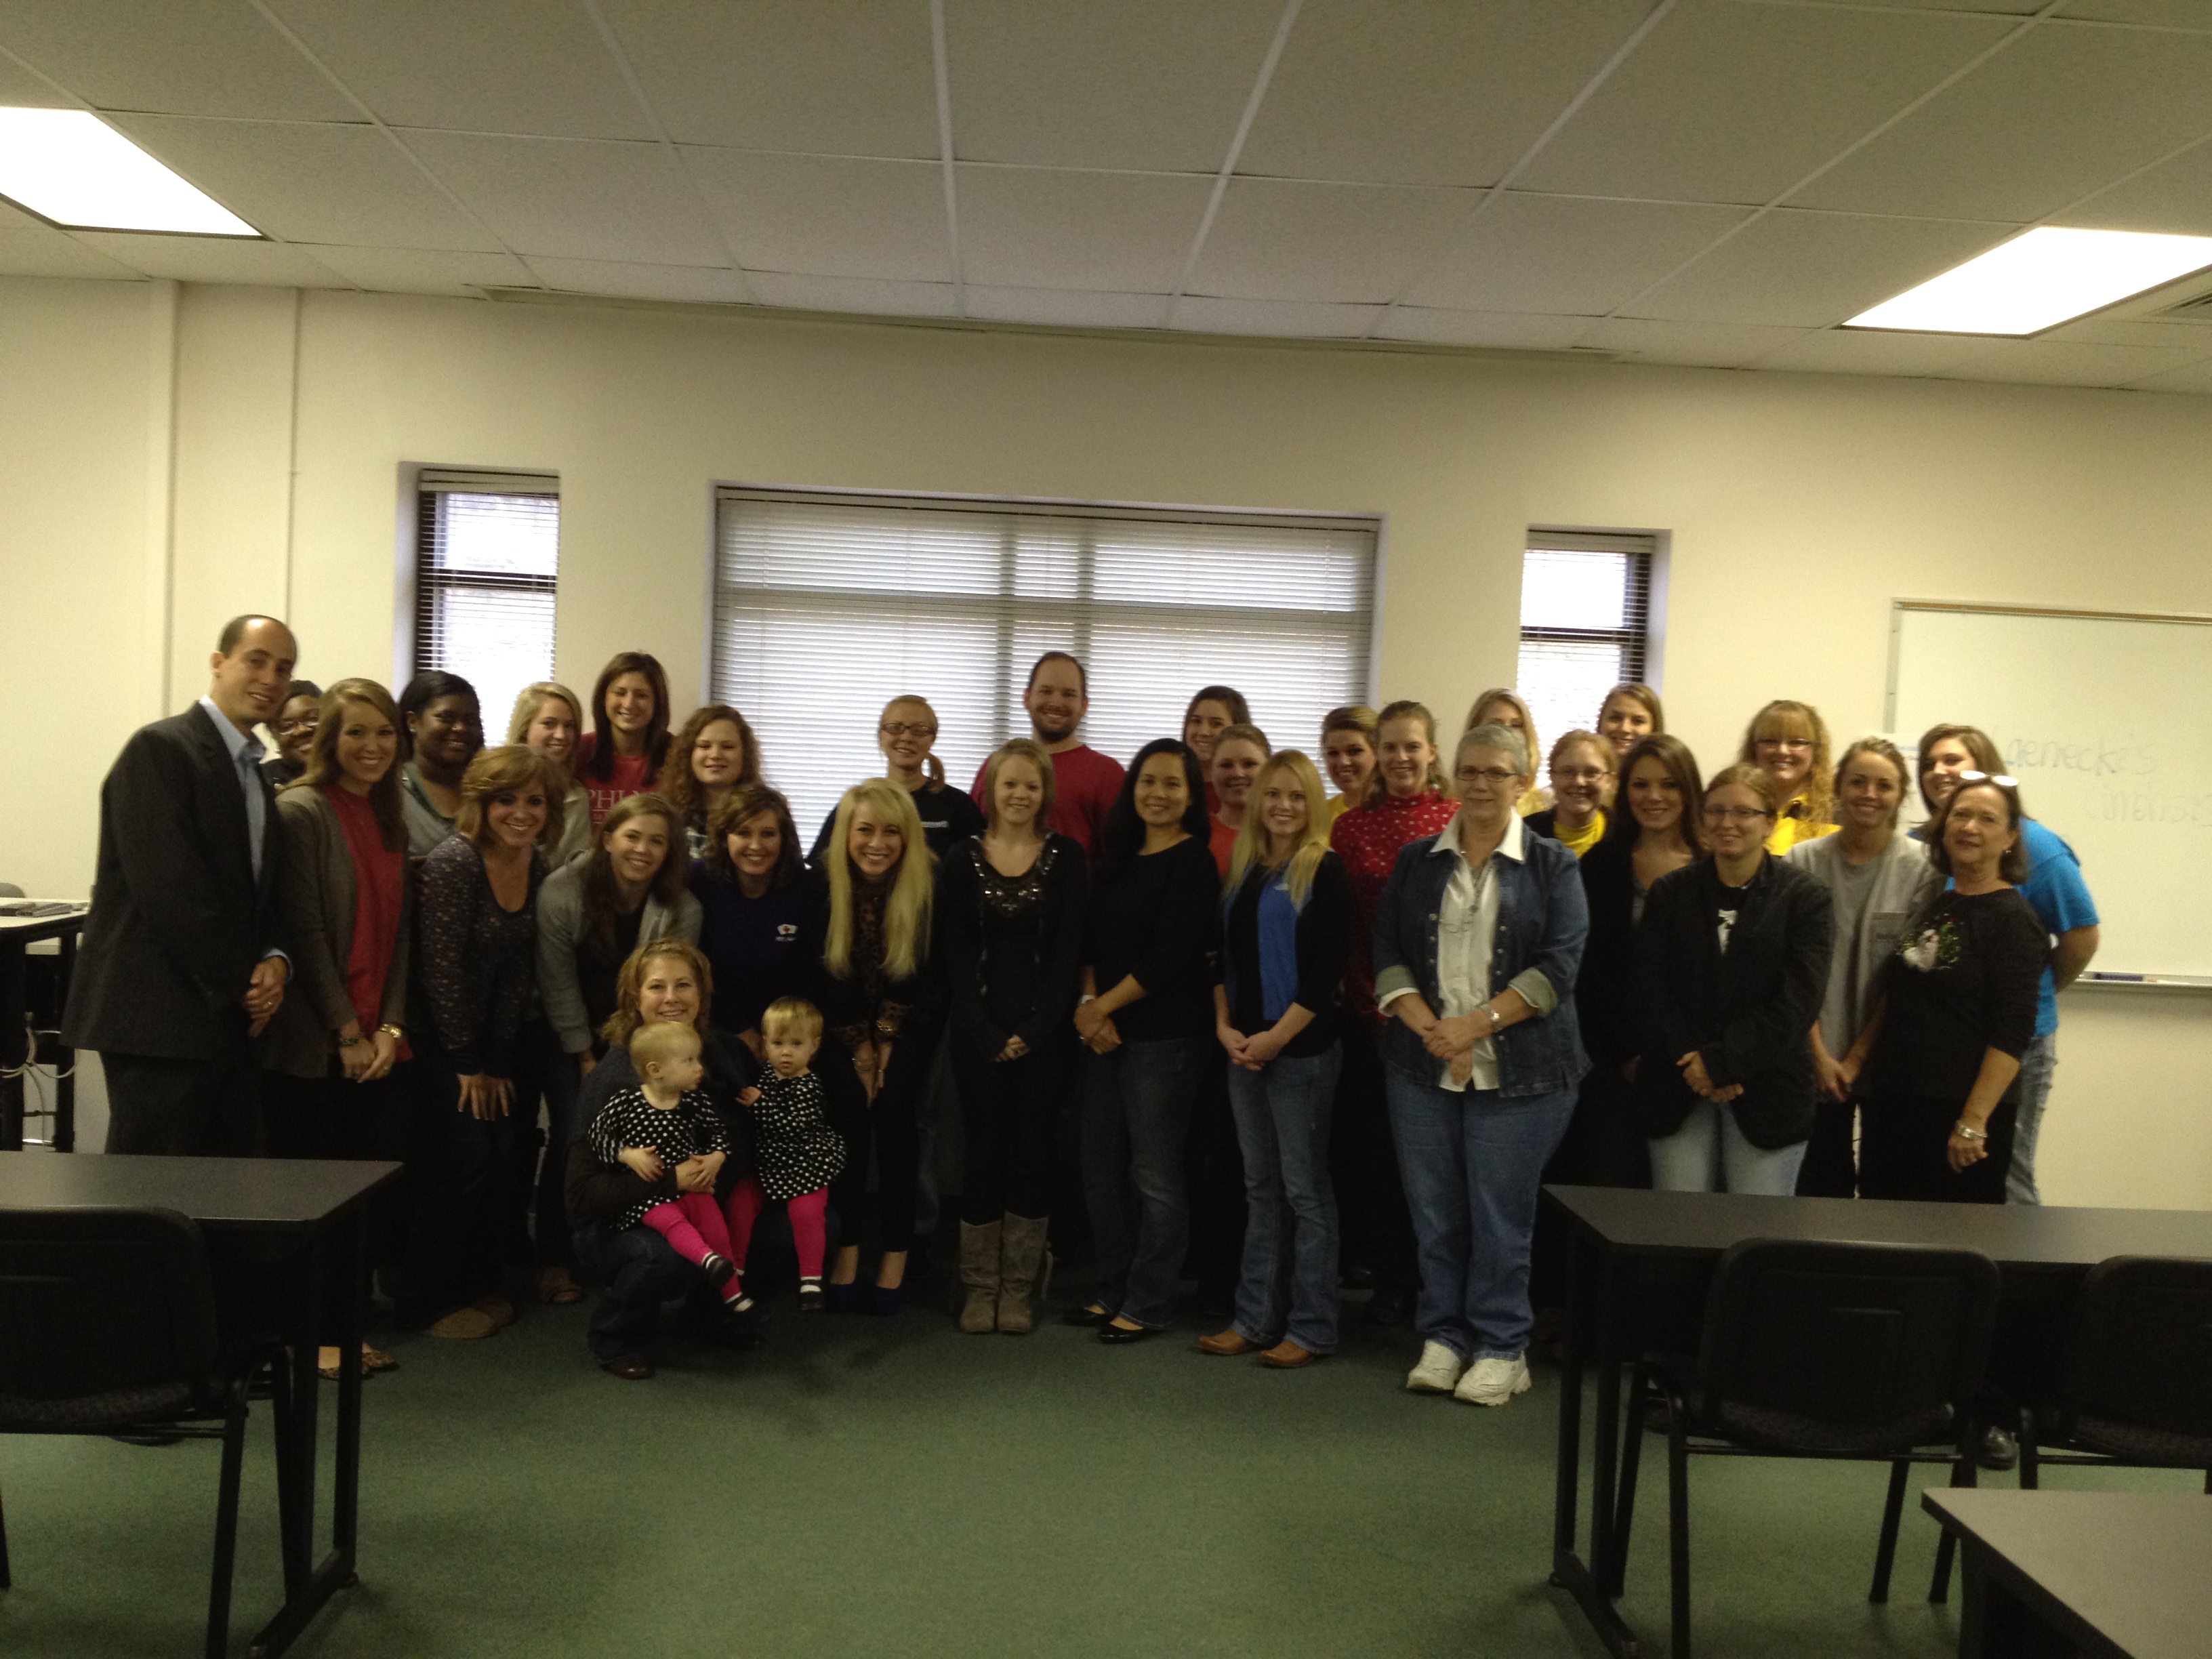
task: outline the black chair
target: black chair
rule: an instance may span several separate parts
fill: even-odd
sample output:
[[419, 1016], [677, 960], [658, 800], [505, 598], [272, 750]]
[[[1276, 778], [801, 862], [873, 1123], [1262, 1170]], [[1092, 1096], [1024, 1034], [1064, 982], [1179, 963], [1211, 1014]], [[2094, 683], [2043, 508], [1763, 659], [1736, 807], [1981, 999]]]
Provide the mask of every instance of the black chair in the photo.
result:
[[2084, 1279], [2069, 1328], [2057, 1404], [2021, 1409], [2019, 1475], [2022, 1488], [2035, 1488], [2045, 1464], [2079, 1464], [2203, 1469], [2207, 1495], [2212, 1495], [2212, 1261], [2116, 1256], [2097, 1264]]
[[[272, 1340], [222, 1346], [218, 1339], [216, 1298], [204, 1240], [191, 1218], [167, 1209], [87, 1208], [0, 1211], [0, 1432], [220, 1438], [222, 1452], [205, 1651], [213, 1659], [226, 1654], [249, 1380], [277, 1346]], [[0, 1511], [0, 1589], [10, 1585], [3, 1511]], [[276, 1399], [280, 1434], [289, 1403], [279, 1392]], [[271, 1367], [281, 1391], [288, 1368]]]
[[1668, 1450], [1672, 1659], [1691, 1656], [1687, 1458], [1694, 1453], [1890, 1462], [1893, 1465], [1869, 1600], [1886, 1601], [1909, 1467], [1915, 1462], [1949, 1463], [1953, 1486], [1974, 1485], [1977, 1424], [1971, 1407], [1987, 1362], [1999, 1296], [1998, 1268], [1980, 1253], [1887, 1245], [1747, 1239], [1723, 1255], [1711, 1283], [1698, 1356], [1650, 1354], [1635, 1368], [1617, 1510], [1617, 1559], [1626, 1559], [1642, 1442], [1655, 1394], [1664, 1399]]

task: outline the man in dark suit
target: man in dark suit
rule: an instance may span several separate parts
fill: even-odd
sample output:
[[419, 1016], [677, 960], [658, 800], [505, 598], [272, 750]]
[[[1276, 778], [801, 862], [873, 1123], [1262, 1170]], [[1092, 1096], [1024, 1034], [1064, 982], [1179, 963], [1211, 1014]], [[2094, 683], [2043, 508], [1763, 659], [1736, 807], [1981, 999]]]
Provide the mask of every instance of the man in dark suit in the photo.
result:
[[64, 1023], [67, 1043], [100, 1053], [112, 1113], [105, 1150], [110, 1152], [242, 1156], [259, 1150], [258, 1064], [252, 1043], [280, 1005], [290, 964], [277, 945], [283, 841], [254, 726], [277, 715], [288, 696], [298, 648], [287, 625], [271, 617], [246, 615], [226, 624], [213, 659], [210, 691], [191, 709], [140, 729], [128, 742], [103, 783], [96, 883]]

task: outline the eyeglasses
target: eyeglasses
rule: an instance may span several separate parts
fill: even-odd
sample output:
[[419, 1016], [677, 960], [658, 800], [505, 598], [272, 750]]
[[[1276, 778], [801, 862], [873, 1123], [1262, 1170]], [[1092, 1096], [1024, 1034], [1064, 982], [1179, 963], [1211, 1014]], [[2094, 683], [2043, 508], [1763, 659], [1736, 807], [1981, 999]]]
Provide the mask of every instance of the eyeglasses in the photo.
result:
[[938, 727], [933, 725], [901, 722], [885, 722], [879, 726], [879, 731], [884, 735], [894, 738], [909, 735], [922, 738], [933, 738], [937, 734]]
[[1747, 823], [1772, 817], [1772, 812], [1764, 809], [1708, 805], [1702, 808], [1700, 816], [1705, 822], [1717, 825], [1731, 821]]
[[2014, 789], [2019, 787], [2017, 780], [2010, 776], [1977, 770], [1963, 770], [1956, 775], [1960, 784], [1988, 783], [2006, 789]]
[[1479, 781], [1486, 782], [1493, 787], [1501, 787], [1518, 781], [1520, 775], [1509, 769], [1492, 768], [1485, 769], [1465, 768], [1456, 770], [1455, 780], [1463, 786], [1471, 786]]

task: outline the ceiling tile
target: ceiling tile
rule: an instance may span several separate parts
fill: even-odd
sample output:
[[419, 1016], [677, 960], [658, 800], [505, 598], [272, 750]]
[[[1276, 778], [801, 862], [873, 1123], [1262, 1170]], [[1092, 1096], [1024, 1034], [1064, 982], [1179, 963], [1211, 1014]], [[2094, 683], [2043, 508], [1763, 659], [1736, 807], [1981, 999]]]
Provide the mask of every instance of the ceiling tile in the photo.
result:
[[1751, 362], [1757, 369], [1895, 376], [1936, 375], [1966, 355], [1974, 343], [1953, 336], [1832, 329], [1803, 335]]
[[83, 245], [70, 235], [20, 216], [13, 216], [9, 222], [0, 225], [0, 276], [138, 280], [141, 271]]
[[1439, 6], [1434, 0], [1306, 0], [1243, 152], [1238, 171], [1282, 177], [1379, 183], [1486, 185], [1498, 180], [1638, 25], [1650, 9], [1649, 0], [1586, 0], [1574, 6], [1535, 6], [1478, 0]]
[[2130, 389], [2201, 395], [2212, 394], [2212, 360], [2189, 367], [2150, 376], [2130, 384]]
[[2013, 227], [1777, 210], [1755, 221], [1657, 288], [1636, 298], [1625, 308], [1634, 315], [1688, 320], [1766, 323], [1817, 328], [1838, 323], [1941, 273], [2013, 235]]
[[892, 316], [954, 316], [959, 315], [957, 291], [951, 283], [881, 282], [859, 278], [762, 272], [749, 274], [750, 284], [759, 304], [796, 309]]
[[1319, 184], [1238, 178], [1231, 182], [1188, 286], [1193, 292], [1235, 298], [1387, 302], [1433, 264], [1474, 201], [1472, 193], [1439, 189]]
[[1381, 306], [1228, 299], [1185, 295], [1175, 301], [1168, 325], [1179, 331], [1299, 338], [1315, 337], [1362, 338], [1382, 313]]
[[744, 277], [734, 270], [616, 261], [532, 256], [524, 262], [545, 286], [557, 290], [627, 298], [695, 303], [738, 303], [752, 297]]
[[[2044, 9], [2050, 0], [1883, 0], [1883, 3], [1892, 6], [1944, 11], [1982, 13], [2019, 16], [2031, 15]], [[1835, 3], [1859, 3], [1861, 0], [1831, 0]], [[2081, 0], [2075, 0], [2077, 8]]]
[[256, 240], [121, 233], [71, 232], [82, 243], [149, 276], [204, 283], [233, 283], [317, 288], [352, 286], [345, 278], [313, 258], [309, 252], [283, 244]]
[[688, 148], [682, 158], [744, 267], [895, 280], [949, 281], [952, 276], [941, 166], [935, 162], [780, 155]]
[[653, 111], [674, 142], [738, 148], [907, 158], [938, 158], [939, 146], [928, 8], [926, 0], [812, 0], [799, 8], [784, 0], [599, 0], [635, 70]]
[[1625, 359], [1652, 362], [1723, 368], [1739, 367], [1785, 344], [1802, 331], [1767, 325], [1617, 318], [1592, 322], [1579, 343], [1610, 350]]
[[947, 0], [947, 43], [955, 151], [959, 159], [1042, 166], [1215, 173], [1222, 166], [1281, 12], [1280, 0]]
[[311, 246], [301, 250], [357, 286], [370, 291], [465, 295], [486, 287], [536, 287], [540, 283], [530, 269], [514, 255], [495, 252], [328, 246]]
[[1590, 325], [1589, 318], [1431, 308], [1401, 306], [1388, 310], [1374, 331], [1374, 337], [1462, 346], [1536, 350], [1564, 350], [1576, 344]]
[[174, 0], [101, 0], [100, 4], [53, 4], [53, 0], [0, 0], [0, 45], [99, 108], [276, 119], [357, 120], [359, 111], [243, 0], [197, 0], [183, 8]]
[[2200, 349], [2099, 344], [2049, 340], [1978, 340], [1959, 362], [1941, 371], [1944, 377], [2017, 383], [2117, 386], [2212, 358], [2212, 343]]
[[1170, 300], [1166, 294], [1085, 292], [1063, 289], [1036, 289], [969, 284], [963, 289], [968, 315], [981, 319], [1062, 327], [1133, 329], [1164, 328]]
[[2031, 221], [2051, 213], [2136, 167], [2212, 131], [2212, 37], [2050, 25], [2039, 27], [1826, 174], [1793, 200], [1794, 204], [1870, 212]]
[[2087, 198], [2085, 202], [2069, 204], [2062, 216], [2068, 226], [2168, 234], [2212, 235], [2212, 143], [2203, 143]]
[[[13, 107], [75, 107], [78, 101], [0, 52], [0, 106]], [[12, 8], [0, 9], [0, 49], [14, 37], [5, 21]]]
[[2203, 320], [2191, 321], [2140, 319], [2108, 313], [2068, 324], [2036, 337], [2043, 339], [2106, 344], [2142, 345], [2195, 348], [2212, 354], [2212, 325]]
[[1768, 201], [1937, 82], [2013, 26], [1997, 18], [1723, 3], [1684, 4], [1667, 19], [1516, 181], [1531, 191], [1758, 204]]
[[532, 0], [270, 0], [274, 9], [329, 69], [385, 121], [399, 125], [575, 137], [650, 139], [653, 130], [583, 7]]
[[1508, 191], [1493, 200], [1456, 240], [1443, 262], [1416, 283], [1407, 297], [1411, 304], [1483, 310], [1595, 315], [1607, 313], [1672, 270], [1747, 216], [1750, 209], [1540, 196]]
[[2212, 30], [2212, 15], [2202, 0], [2072, 0], [2065, 10], [2069, 18], [2116, 21], [2201, 31]]
[[1175, 289], [1213, 187], [1203, 178], [970, 166], [961, 167], [957, 181], [963, 272], [969, 281], [1020, 288], [1057, 288], [1164, 295]]
[[496, 249], [496, 239], [428, 180], [386, 135], [369, 126], [233, 121], [155, 116], [118, 116], [114, 125], [208, 193], [264, 233], [291, 241], [476, 250]]
[[659, 145], [510, 138], [417, 131], [401, 135], [412, 150], [516, 252], [565, 258], [705, 266], [727, 264], [729, 258], [705, 208], [668, 153]]

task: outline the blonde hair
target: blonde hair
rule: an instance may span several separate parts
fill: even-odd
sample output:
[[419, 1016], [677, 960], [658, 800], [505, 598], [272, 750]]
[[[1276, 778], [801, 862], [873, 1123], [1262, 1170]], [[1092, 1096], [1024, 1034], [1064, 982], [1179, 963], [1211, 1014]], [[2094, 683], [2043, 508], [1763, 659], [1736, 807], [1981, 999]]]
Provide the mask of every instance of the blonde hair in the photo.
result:
[[1006, 760], [1019, 758], [1036, 767], [1042, 783], [1042, 798], [1036, 820], [1040, 835], [1050, 835], [1049, 821], [1056, 797], [1055, 775], [1050, 755], [1031, 738], [1014, 738], [1000, 745], [986, 760], [983, 780], [984, 809], [987, 824], [995, 828], [998, 811], [996, 788], [1000, 768]]
[[[880, 713], [878, 721], [880, 739], [880, 727], [893, 708], [902, 704], [917, 706], [927, 712], [933, 727], [941, 728], [941, 721], [933, 708], [926, 698], [915, 694], [902, 694], [890, 700]], [[946, 775], [944, 764], [933, 749], [925, 756], [925, 772], [933, 787], [945, 787]]]
[[[1311, 890], [1316, 871], [1329, 848], [1329, 822], [1322, 810], [1326, 799], [1319, 773], [1310, 758], [1297, 750], [1285, 750], [1272, 756], [1256, 775], [1253, 786], [1254, 795], [1263, 797], [1270, 778], [1279, 772], [1289, 772], [1304, 794], [1307, 808], [1306, 822], [1297, 843], [1282, 869], [1294, 908], [1302, 911]], [[1234, 896], [1254, 866], [1264, 867], [1272, 837], [1261, 822], [1262, 812], [1249, 804], [1231, 853], [1224, 896]]]
[[672, 959], [682, 962], [694, 979], [701, 1002], [692, 1024], [703, 1033], [710, 1017], [714, 999], [713, 969], [705, 955], [696, 946], [672, 934], [641, 944], [623, 963], [617, 980], [617, 1008], [602, 1027], [600, 1034], [611, 1047], [627, 1048], [636, 1032], [645, 1024], [640, 1006], [647, 966], [655, 960]]
[[1617, 699], [1626, 699], [1640, 704], [1649, 714], [1652, 722], [1652, 735], [1664, 734], [1665, 729], [1663, 705], [1658, 693], [1648, 685], [1639, 682], [1623, 682], [1611, 688], [1601, 700], [1597, 719], [1602, 723], [1605, 712]]
[[[1259, 749], [1264, 760], [1273, 755], [1272, 744], [1265, 733], [1255, 726], [1246, 723], [1228, 725], [1214, 736], [1213, 755], [1218, 758], [1223, 745], [1233, 742], [1241, 742]], [[1212, 768], [1210, 762], [1205, 769], [1210, 776]]]
[[459, 787], [460, 802], [453, 823], [453, 831], [480, 848], [490, 839], [484, 811], [487, 802], [501, 794], [525, 789], [534, 783], [545, 793], [545, 824], [539, 838], [541, 844], [557, 844], [560, 836], [568, 781], [555, 762], [539, 751], [517, 744], [482, 750], [469, 763]]
[[817, 1006], [801, 998], [782, 997], [769, 1004], [760, 1017], [759, 1028], [764, 1038], [775, 1040], [787, 1034], [818, 1043], [824, 1027], [824, 1018]]
[[648, 1065], [664, 1065], [702, 1050], [702, 1044], [699, 1031], [691, 1024], [664, 1021], [641, 1025], [631, 1036], [626, 1047], [641, 1083], [644, 1082]]
[[567, 702], [575, 720], [577, 733], [571, 745], [581, 743], [584, 728], [582, 703], [574, 692], [559, 683], [547, 681], [531, 684], [518, 695], [510, 720], [507, 741], [510, 744], [526, 744], [529, 727], [536, 719], [545, 699], [557, 697]]
[[[1797, 737], [1810, 739], [1813, 748], [1806, 778], [1796, 799], [1804, 801], [1806, 820], [1818, 824], [1832, 821], [1833, 790], [1832, 764], [1828, 729], [1816, 708], [1805, 702], [1778, 698], [1764, 706], [1747, 726], [1739, 757], [1741, 763], [1757, 765], [1756, 743], [1762, 738]], [[1778, 817], [1785, 816], [1791, 803], [1784, 800], [1778, 808]]]
[[1486, 722], [1480, 717], [1484, 710], [1494, 703], [1504, 702], [1515, 711], [1521, 721], [1519, 729], [1525, 743], [1529, 762], [1528, 775], [1533, 775], [1537, 757], [1545, 753], [1528, 705], [1516, 691], [1509, 687], [1495, 687], [1485, 691], [1472, 704], [1463, 730], [1472, 730]]
[[1547, 760], [1547, 768], [1557, 768], [1563, 754], [1577, 744], [1589, 748], [1600, 758], [1602, 770], [1611, 774], [1615, 770], [1617, 756], [1611, 744], [1596, 734], [1577, 727], [1563, 734], [1553, 744]]
[[905, 839], [884, 918], [884, 969], [895, 979], [908, 978], [921, 964], [927, 952], [934, 885], [934, 859], [927, 844], [919, 813], [908, 792], [886, 779], [872, 777], [847, 789], [836, 807], [830, 842], [823, 854], [830, 902], [823, 963], [834, 977], [851, 977], [854, 908], [849, 848], [850, 828], [857, 810], [864, 805], [899, 827]]

